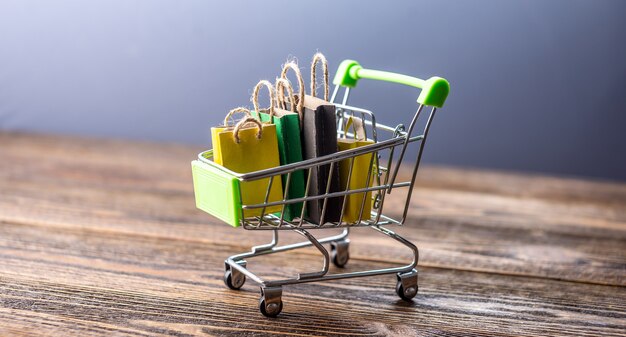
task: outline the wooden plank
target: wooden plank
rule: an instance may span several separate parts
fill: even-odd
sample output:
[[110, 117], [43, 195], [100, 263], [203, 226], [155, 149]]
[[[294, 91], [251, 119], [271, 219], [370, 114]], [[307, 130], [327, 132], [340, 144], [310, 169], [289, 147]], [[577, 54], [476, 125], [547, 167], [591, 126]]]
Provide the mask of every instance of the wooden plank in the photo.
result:
[[[612, 285], [626, 285], [626, 196], [626, 184], [585, 181], [547, 177], [426, 167], [420, 173], [408, 224], [396, 230], [418, 244], [421, 250], [420, 265], [426, 266], [530, 276]], [[206, 244], [251, 245], [268, 240], [268, 233], [248, 232], [223, 225], [194, 207], [189, 162], [201, 149], [184, 146], [7, 133], [0, 134], [0, 220], [48, 227], [93, 229], [202, 242]], [[391, 241], [381, 240], [368, 229], [353, 230], [352, 257], [374, 261], [402, 262], [408, 257], [406, 251]], [[401, 198], [387, 200], [391, 213], [397, 213]]]
[[[178, 240], [78, 227], [52, 228], [3, 222], [0, 226], [0, 335], [34, 336], [41, 335], [83, 336], [98, 335], [135, 336], [195, 335], [202, 336], [276, 335], [291, 336], [416, 336], [420, 335], [479, 336], [537, 335], [620, 336], [626, 331], [626, 288], [559, 281], [532, 277], [520, 277], [428, 267], [420, 268], [420, 292], [411, 305], [398, 300], [393, 290], [395, 283], [393, 275], [285, 287], [285, 312], [277, 319], [266, 319], [257, 312], [258, 289], [248, 282], [240, 292], [226, 290], [221, 281], [224, 256], [234, 253], [242, 248], [190, 240]], [[288, 258], [276, 256], [249, 260], [249, 267], [260, 274], [276, 277], [319, 266], [319, 258], [311, 254], [290, 253]], [[371, 268], [379, 264], [353, 258], [347, 270]]]

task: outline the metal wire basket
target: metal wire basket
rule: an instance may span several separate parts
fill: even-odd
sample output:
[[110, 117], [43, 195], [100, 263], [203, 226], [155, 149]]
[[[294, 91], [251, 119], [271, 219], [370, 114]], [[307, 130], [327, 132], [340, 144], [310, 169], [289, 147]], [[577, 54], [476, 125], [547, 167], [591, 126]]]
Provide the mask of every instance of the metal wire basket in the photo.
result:
[[[366, 127], [367, 138], [372, 144], [296, 163], [249, 173], [236, 173], [212, 162], [212, 149], [201, 153], [193, 163], [194, 183], [198, 207], [234, 225], [240, 224], [245, 230], [273, 230], [273, 239], [271, 243], [255, 247], [249, 252], [232, 256], [226, 259], [224, 281], [230, 289], [240, 289], [248, 277], [261, 286], [260, 310], [265, 316], [274, 317], [281, 312], [283, 305], [281, 297], [283, 285], [386, 274], [397, 274], [396, 292], [403, 300], [411, 300], [417, 293], [417, 274], [418, 250], [416, 246], [404, 238], [383, 226], [393, 224], [402, 225], [407, 217], [414, 184], [427, 136], [437, 108], [442, 107], [448, 94], [449, 86], [446, 80], [436, 77], [425, 80], [403, 75], [362, 68], [356, 61], [346, 60], [341, 64], [333, 82], [335, 86], [331, 99], [336, 108], [338, 137], [354, 137], [352, 133], [345, 131], [344, 124], [349, 117], [359, 117]], [[378, 123], [372, 111], [347, 105], [351, 89], [362, 78], [399, 83], [422, 89], [418, 100], [419, 104], [408, 127], [402, 124], [392, 127]], [[367, 227], [394, 239], [412, 250], [414, 257], [412, 262], [404, 266], [362, 271], [329, 274], [329, 262], [342, 269], [349, 260], [349, 229], [354, 227]], [[278, 280], [265, 280], [247, 269], [246, 258], [276, 253], [311, 246], [316, 246], [323, 256], [322, 269], [316, 272], [299, 274], [294, 277]], [[370, 158], [367, 174], [363, 175], [367, 180], [361, 188], [353, 189], [344, 185], [340, 191], [331, 192], [327, 187], [325, 194], [309, 195], [310, 172], [316, 168], [329, 170], [328, 188], [335, 166], [349, 164], [348, 181], [353, 174], [355, 158], [365, 155]], [[243, 204], [238, 184], [265, 179], [268, 183], [264, 202], [256, 204]], [[231, 206], [227, 215], [213, 213], [210, 208], [218, 199], [203, 203], [207, 193], [215, 193], [206, 187], [211, 184], [212, 188], [220, 185], [228, 196], [220, 199]], [[303, 197], [289, 199], [287, 192], [293, 172], [303, 170], [308, 179]], [[404, 206], [400, 214], [395, 216], [385, 212], [386, 196], [398, 190], [404, 190]], [[338, 221], [324, 221], [328, 201], [332, 198], [343, 198], [341, 215]], [[358, 218], [351, 221], [343, 221], [347, 198], [355, 196], [361, 201]], [[299, 243], [278, 246], [278, 234], [280, 230], [290, 230], [303, 236], [308, 240]], [[315, 200], [322, 203], [321, 219], [317, 222], [307, 221], [305, 214], [306, 204]], [[268, 201], [269, 192], [276, 179], [282, 179], [285, 193], [282, 200]], [[308, 230], [322, 228], [343, 228], [343, 232], [338, 235], [317, 239]], [[294, 219], [284, 219], [285, 206], [293, 203], [303, 203], [302, 214]], [[423, 110], [428, 111], [422, 134], [411, 135], [421, 118]], [[417, 153], [410, 163], [406, 163], [406, 153], [414, 148]], [[260, 210], [260, 215], [245, 217], [245, 210]], [[341, 87], [345, 88], [341, 103], [335, 102]], [[274, 213], [265, 212], [269, 208], [282, 207], [282, 211]], [[411, 174], [398, 173], [402, 168], [410, 168]], [[330, 244], [330, 254], [324, 246], [325, 242]], [[363, 209], [371, 209], [368, 215]], [[371, 203], [371, 207], [365, 207], [366, 203]]]

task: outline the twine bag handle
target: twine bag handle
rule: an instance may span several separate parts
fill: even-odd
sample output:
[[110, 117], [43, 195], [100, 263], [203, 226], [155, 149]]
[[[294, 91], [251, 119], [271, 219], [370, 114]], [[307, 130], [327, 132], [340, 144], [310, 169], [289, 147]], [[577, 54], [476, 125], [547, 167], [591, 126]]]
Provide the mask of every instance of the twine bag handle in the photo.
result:
[[262, 135], [262, 125], [260, 121], [253, 117], [245, 117], [247, 118], [243, 119], [237, 123], [233, 132], [233, 136], [236, 143], [238, 144], [240, 143], [239, 132], [241, 129], [248, 125], [252, 124], [258, 128], [257, 137], [257, 139], [261, 139]]
[[299, 91], [297, 97], [298, 98], [297, 103], [296, 111], [300, 116], [300, 123], [302, 127], [303, 114], [304, 96], [305, 98], [304, 85], [304, 81], [301, 73], [296, 63], [292, 62], [287, 62], [283, 67], [281, 74], [281, 78], [287, 79], [287, 73], [290, 68], [296, 75], [298, 82], [299, 87]]
[[324, 55], [318, 52], [313, 57], [311, 65], [311, 95], [315, 97], [316, 95], [316, 66], [318, 62], [321, 62], [323, 70], [324, 90], [324, 100], [328, 102], [329, 96], [329, 82], [328, 63]]
[[348, 119], [344, 128], [343, 138], [346, 139], [347, 137], [347, 133], [351, 126], [354, 132], [355, 140], [360, 141], [366, 140], [367, 139], [365, 129], [363, 123], [363, 122], [360, 118], [351, 116]]
[[231, 119], [234, 113], [243, 113], [247, 116], [245, 117], [251, 117], [251, 115], [250, 110], [244, 107], [238, 107], [229, 111], [225, 117], [223, 123], [224, 126], [229, 126], [229, 119]]
[[270, 120], [273, 120], [275, 105], [274, 88], [270, 82], [266, 80], [260, 80], [254, 88], [252, 97], [251, 98], [254, 108], [254, 110], [258, 113], [262, 112], [262, 110], [259, 108], [258, 99], [259, 92], [261, 87], [264, 86], [268, 89], [270, 100], [270, 105], [268, 109], [263, 109], [263, 113], [264, 111], [269, 111]]
[[285, 93], [285, 89], [286, 89], [288, 96], [290, 104], [290, 111], [295, 112], [295, 99], [292, 85], [291, 85], [290, 81], [284, 78], [276, 78], [275, 88], [276, 92], [276, 100], [278, 107], [285, 110], [286, 108]]

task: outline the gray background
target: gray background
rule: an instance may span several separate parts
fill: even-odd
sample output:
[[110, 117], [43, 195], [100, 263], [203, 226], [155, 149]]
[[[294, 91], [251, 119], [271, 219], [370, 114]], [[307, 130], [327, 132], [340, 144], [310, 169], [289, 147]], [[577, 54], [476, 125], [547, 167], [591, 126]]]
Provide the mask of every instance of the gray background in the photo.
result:
[[[306, 1], [111, 1], [0, 1], [0, 125], [2, 129], [168, 141], [210, 145], [209, 127], [216, 124], [229, 108], [248, 103], [252, 86], [261, 78], [274, 79], [287, 57], [297, 57], [305, 68], [315, 50], [326, 53], [333, 73], [341, 59], [352, 58], [369, 68], [389, 70], [426, 78], [436, 75], [449, 79], [452, 89], [446, 107], [437, 115], [425, 156], [427, 162], [454, 165], [626, 180], [626, 27], [626, 1]], [[377, 111], [379, 120], [392, 124], [407, 121], [415, 108], [416, 90], [400, 86], [362, 81], [355, 91], [351, 103]]]

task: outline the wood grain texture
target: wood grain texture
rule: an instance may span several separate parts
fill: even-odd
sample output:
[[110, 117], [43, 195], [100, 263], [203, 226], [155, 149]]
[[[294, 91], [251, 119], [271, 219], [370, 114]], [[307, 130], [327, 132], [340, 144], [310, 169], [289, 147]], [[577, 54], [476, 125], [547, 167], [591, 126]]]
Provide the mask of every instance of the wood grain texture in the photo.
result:
[[[397, 335], [490, 335], [622, 335], [626, 334], [626, 184], [425, 166], [420, 172], [408, 224], [401, 228], [393, 228], [420, 246], [420, 292], [413, 304], [400, 303], [393, 290], [394, 276], [382, 276], [285, 287], [283, 314], [277, 319], [266, 319], [257, 312], [258, 288], [249, 282], [240, 292], [226, 290], [222, 282], [223, 258], [268, 240], [270, 233], [232, 229], [194, 208], [189, 162], [201, 149], [186, 146], [9, 133], [0, 133], [0, 335], [23, 336], [46, 335], [75, 336], [104, 335], [134, 336], [251, 335]], [[401, 263], [410, 257], [404, 249], [364, 228], [352, 232], [350, 271], [392, 263]], [[319, 265], [319, 256], [312, 248], [293, 253], [249, 260], [249, 269], [272, 278], [311, 270]], [[285, 234], [287, 242], [297, 237]]]

